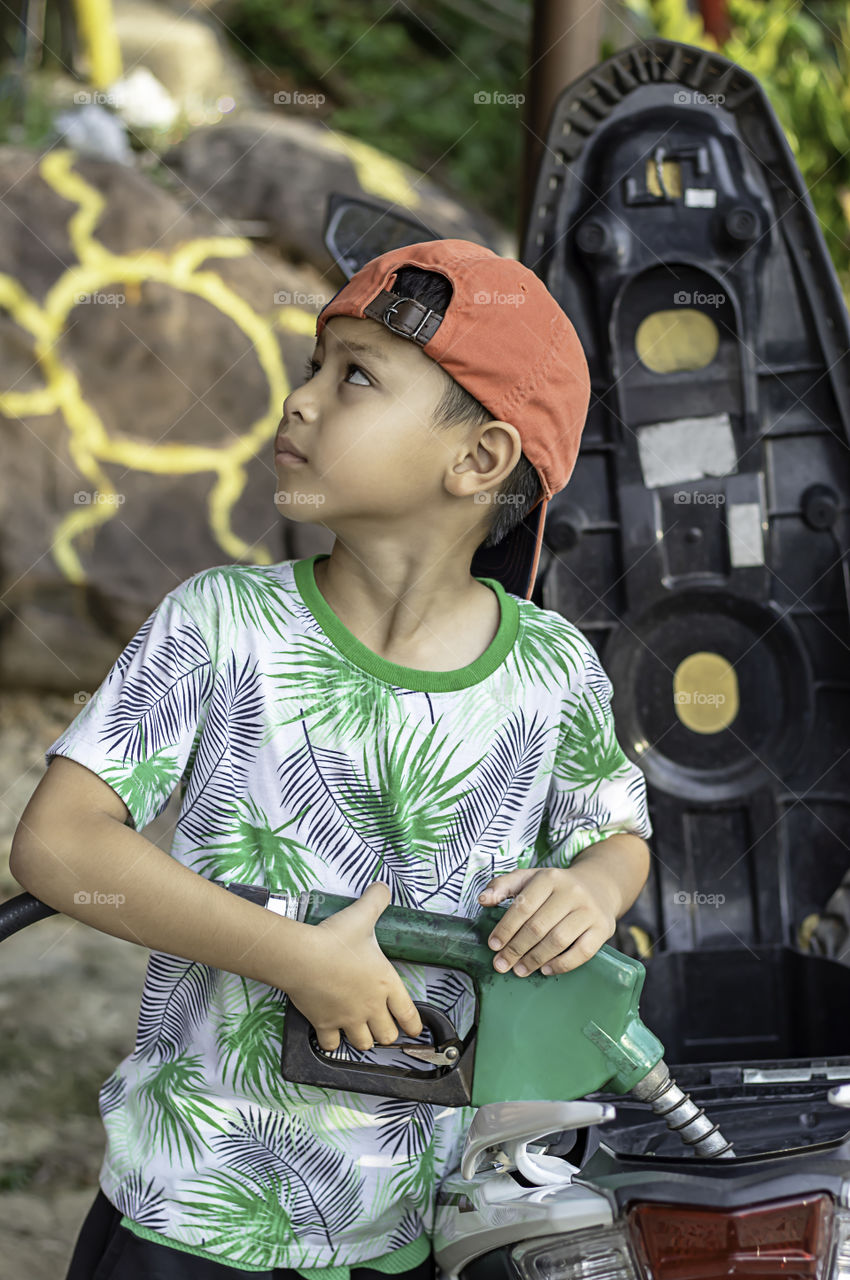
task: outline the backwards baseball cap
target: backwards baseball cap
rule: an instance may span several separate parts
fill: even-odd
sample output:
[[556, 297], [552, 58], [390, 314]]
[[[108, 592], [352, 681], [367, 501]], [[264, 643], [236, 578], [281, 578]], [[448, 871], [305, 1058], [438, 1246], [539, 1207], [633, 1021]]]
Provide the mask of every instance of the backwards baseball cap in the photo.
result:
[[[496, 546], [477, 548], [471, 563], [472, 576], [496, 578], [507, 591], [531, 599], [541, 550], [547, 506], [553, 495], [565, 487], [574, 469], [590, 397], [590, 377], [585, 355], [573, 325], [541, 280], [527, 267], [472, 241], [444, 239], [403, 246], [379, 255], [355, 273], [317, 315], [316, 339], [329, 319], [340, 315], [378, 320], [393, 333], [417, 343], [496, 418], [514, 425], [520, 436], [523, 452], [537, 472], [543, 492], [534, 507]], [[392, 290], [399, 269], [408, 266], [436, 272], [447, 278], [453, 289], [444, 315]]]

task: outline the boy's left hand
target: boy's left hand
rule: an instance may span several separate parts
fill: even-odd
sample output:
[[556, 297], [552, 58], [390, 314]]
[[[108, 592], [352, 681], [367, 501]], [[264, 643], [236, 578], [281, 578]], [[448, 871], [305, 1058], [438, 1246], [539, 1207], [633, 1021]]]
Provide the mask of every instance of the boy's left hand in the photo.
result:
[[608, 877], [589, 866], [574, 865], [567, 868], [540, 867], [520, 868], [493, 879], [479, 898], [483, 906], [492, 906], [509, 897], [516, 899], [504, 914], [488, 940], [491, 946], [498, 939], [495, 968], [522, 976], [539, 969], [544, 973], [564, 973], [588, 961], [616, 930], [617, 890]]

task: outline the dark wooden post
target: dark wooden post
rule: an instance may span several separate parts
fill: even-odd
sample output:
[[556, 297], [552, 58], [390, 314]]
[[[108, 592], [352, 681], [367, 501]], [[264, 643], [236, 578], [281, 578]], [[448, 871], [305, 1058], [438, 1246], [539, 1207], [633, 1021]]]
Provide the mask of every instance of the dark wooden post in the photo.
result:
[[525, 138], [517, 231], [518, 252], [520, 251], [530, 211], [534, 182], [552, 108], [559, 92], [598, 61], [602, 35], [603, 7], [599, 0], [535, 0], [527, 71], [524, 82], [523, 126]]

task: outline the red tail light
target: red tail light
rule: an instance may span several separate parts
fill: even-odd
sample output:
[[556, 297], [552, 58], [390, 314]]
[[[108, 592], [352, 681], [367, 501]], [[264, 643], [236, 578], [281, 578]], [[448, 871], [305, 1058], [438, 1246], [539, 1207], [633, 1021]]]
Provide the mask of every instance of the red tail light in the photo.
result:
[[828, 1194], [812, 1194], [754, 1207], [726, 1211], [674, 1204], [641, 1203], [628, 1213], [629, 1228], [638, 1254], [653, 1280], [728, 1280], [733, 1277], [749, 1280], [824, 1280], [833, 1216], [833, 1199]]

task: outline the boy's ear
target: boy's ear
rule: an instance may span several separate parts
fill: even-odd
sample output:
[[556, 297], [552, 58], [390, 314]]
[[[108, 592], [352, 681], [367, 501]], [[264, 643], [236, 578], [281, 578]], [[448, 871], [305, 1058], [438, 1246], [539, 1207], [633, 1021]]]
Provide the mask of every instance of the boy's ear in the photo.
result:
[[491, 482], [494, 487], [504, 483], [519, 462], [522, 451], [522, 443], [518, 430], [510, 423], [499, 419], [475, 427], [470, 437], [470, 448], [461, 463], [454, 466], [453, 472], [463, 474], [470, 474], [487, 479], [489, 489]]

